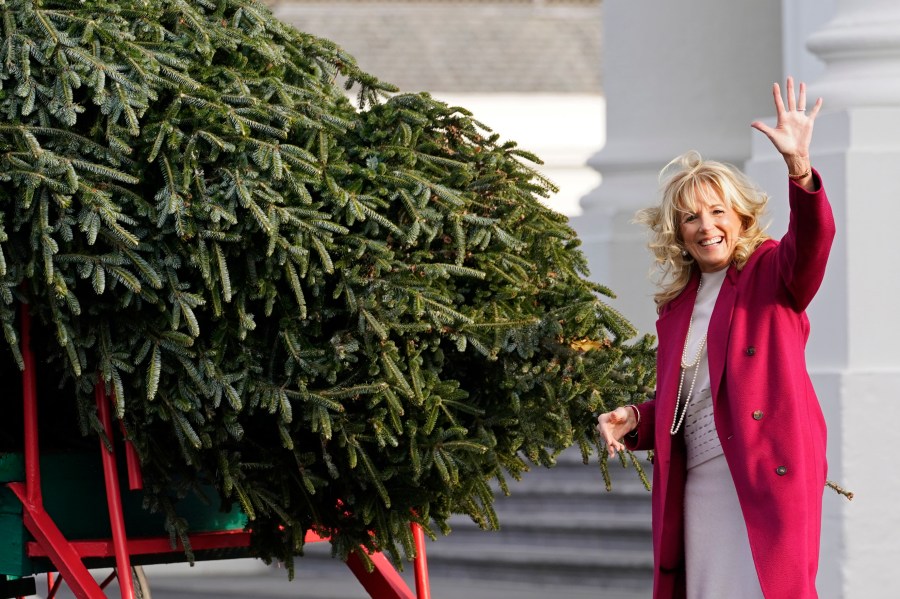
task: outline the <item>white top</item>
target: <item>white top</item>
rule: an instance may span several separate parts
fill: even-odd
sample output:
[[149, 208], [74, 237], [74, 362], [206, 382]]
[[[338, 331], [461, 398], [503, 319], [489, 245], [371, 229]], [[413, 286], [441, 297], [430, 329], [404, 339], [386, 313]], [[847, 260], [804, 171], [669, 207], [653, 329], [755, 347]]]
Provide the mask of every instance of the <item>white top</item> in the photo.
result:
[[[691, 398], [681, 397], [682, 402], [688, 402], [684, 425], [684, 435], [687, 452], [687, 468], [691, 468], [722, 454], [723, 452], [716, 430], [713, 415], [713, 404], [707, 352], [704, 348], [702, 357], [697, 366], [699, 370]], [[727, 272], [726, 268], [719, 271], [701, 274], [702, 284], [698, 293], [692, 313], [693, 323], [690, 333], [690, 338], [686, 340], [687, 356], [695, 355], [703, 335], [708, 331], [710, 319], [721, 287]], [[693, 368], [685, 371], [685, 381], [690, 381], [693, 376]], [[688, 392], [689, 388], [686, 384], [682, 391], [685, 396]]]

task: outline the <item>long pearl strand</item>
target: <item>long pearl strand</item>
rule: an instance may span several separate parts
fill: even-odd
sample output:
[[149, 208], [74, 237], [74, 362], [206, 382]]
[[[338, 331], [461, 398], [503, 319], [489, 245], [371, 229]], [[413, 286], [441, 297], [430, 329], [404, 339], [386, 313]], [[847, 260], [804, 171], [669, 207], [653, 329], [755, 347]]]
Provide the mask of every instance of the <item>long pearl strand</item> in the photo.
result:
[[[708, 333], [704, 333], [692, 362], [687, 361], [688, 344], [691, 336], [693, 321], [693, 313], [689, 322], [689, 326], [681, 358], [681, 370], [678, 391], [676, 397], [675, 413], [670, 431], [670, 435], [676, 435], [682, 426], [689, 404], [692, 398], [699, 370], [699, 363], [702, 357]], [[683, 408], [679, 414], [679, 410], [686, 370], [691, 368], [694, 369], [688, 393], [685, 399]], [[698, 297], [702, 284], [702, 277], [697, 290]]]

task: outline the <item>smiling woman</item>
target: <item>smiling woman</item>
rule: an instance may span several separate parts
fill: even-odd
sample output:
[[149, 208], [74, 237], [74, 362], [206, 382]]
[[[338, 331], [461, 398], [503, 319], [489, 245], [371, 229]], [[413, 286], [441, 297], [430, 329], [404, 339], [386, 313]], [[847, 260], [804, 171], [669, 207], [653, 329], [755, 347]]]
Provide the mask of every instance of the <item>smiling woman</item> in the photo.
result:
[[735, 167], [702, 159], [695, 151], [679, 157], [664, 169], [662, 203], [637, 215], [652, 230], [651, 250], [663, 274], [656, 300], [659, 307], [656, 398], [601, 414], [597, 426], [611, 454], [624, 448], [655, 450], [653, 491], [654, 599], [681, 597], [689, 599], [815, 599], [823, 488], [826, 478], [824, 418], [806, 368], [804, 350], [810, 329], [805, 311], [820, 286], [835, 233], [834, 219], [818, 174], [809, 164], [809, 146], [820, 99], [807, 114], [804, 84], [795, 98], [793, 81], [788, 78], [786, 106], [776, 83], [773, 90], [778, 125], [751, 124], [768, 136], [787, 164], [791, 213], [790, 226], [779, 242], [768, 238], [759, 225], [767, 200]]
[[706, 161], [694, 150], [675, 158], [663, 169], [661, 178], [664, 182], [661, 205], [639, 211], [635, 220], [648, 226], [653, 232], [649, 247], [660, 270], [659, 291], [654, 298], [660, 307], [680, 294], [690, 279], [695, 261], [701, 272], [712, 272], [726, 267], [733, 261], [739, 269], [768, 237], [762, 223], [768, 197], [734, 166], [716, 161]]
[[704, 273], [714, 272], [727, 267], [731, 260], [736, 243], [740, 239], [743, 228], [740, 216], [729, 202], [721, 197], [720, 193], [707, 184], [698, 184], [696, 189], [698, 197], [693, 206], [685, 206], [681, 208], [680, 234], [686, 253], [696, 260], [699, 268]]

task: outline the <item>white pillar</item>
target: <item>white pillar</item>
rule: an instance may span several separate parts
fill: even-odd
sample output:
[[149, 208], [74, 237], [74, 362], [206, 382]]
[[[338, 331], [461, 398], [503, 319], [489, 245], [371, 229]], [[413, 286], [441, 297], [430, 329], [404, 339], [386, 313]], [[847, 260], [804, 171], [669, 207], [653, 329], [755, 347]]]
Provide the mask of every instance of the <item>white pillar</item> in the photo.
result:
[[604, 49], [604, 92], [607, 99], [607, 146], [589, 161], [603, 176], [602, 184], [582, 200], [583, 215], [571, 221], [582, 239], [594, 279], [608, 285], [620, 297], [611, 303], [644, 332], [655, 332], [655, 308], [652, 301], [653, 289], [648, 280], [650, 261], [643, 230], [629, 222], [637, 209], [650, 205], [658, 198], [657, 174], [673, 157], [694, 148], [707, 157], [742, 164], [750, 155], [749, 122], [771, 110], [770, 85], [781, 77], [781, 5], [779, 0], [640, 0], [606, 0], [603, 5]]
[[[857, 497], [850, 503], [826, 490], [824, 501], [824, 523], [818, 586], [821, 599], [854, 599], [858, 597], [891, 597], [899, 593], [892, 574], [900, 558], [900, 506], [900, 479], [895, 468], [900, 412], [900, 318], [895, 311], [900, 291], [897, 257], [900, 253], [900, 191], [897, 174], [900, 169], [900, 4], [894, 0], [838, 0], [835, 17], [809, 39], [808, 48], [826, 64], [821, 78], [810, 86], [810, 96], [823, 96], [826, 108], [818, 119], [812, 149], [812, 162], [821, 172], [836, 215], [838, 234], [823, 287], [808, 311], [813, 329], [806, 354], [829, 427], [829, 476], [854, 492]], [[786, 218], [783, 162], [764, 139], [756, 141], [747, 172], [773, 194], [774, 231], [782, 231]]]
[[788, 75], [792, 75], [796, 80], [810, 82], [821, 78], [825, 69], [824, 63], [807, 48], [806, 42], [813, 33], [819, 31], [835, 14], [838, 0], [782, 0], [782, 37], [783, 71], [782, 80]]
[[826, 27], [811, 37], [808, 42], [809, 49], [827, 64], [824, 76], [816, 85], [817, 93], [828, 98], [832, 108], [852, 108], [866, 106], [878, 106], [895, 107], [900, 106], [900, 3], [895, 0], [838, 0], [838, 9], [835, 17]]

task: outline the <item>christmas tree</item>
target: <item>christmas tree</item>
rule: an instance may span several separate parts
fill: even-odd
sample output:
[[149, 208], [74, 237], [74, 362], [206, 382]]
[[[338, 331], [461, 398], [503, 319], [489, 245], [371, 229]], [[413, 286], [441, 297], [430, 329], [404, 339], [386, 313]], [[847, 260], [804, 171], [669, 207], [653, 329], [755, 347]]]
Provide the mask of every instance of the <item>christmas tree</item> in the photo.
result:
[[[4, 0], [0, 58], [0, 295], [0, 314], [7, 346], [1, 366], [3, 381], [15, 381], [21, 366], [16, 312], [25, 302], [42, 332], [40, 377], [54, 386], [40, 398], [60, 414], [71, 408], [80, 435], [100, 434], [91, 390], [102, 380], [142, 461], [149, 508], [166, 511], [173, 536], [185, 532], [171, 505], [196, 482], [212, 482], [225, 502], [239, 503], [250, 519], [259, 556], [289, 560], [301, 551], [307, 529], [330, 535], [336, 555], [368, 549], [412, 552], [409, 521], [446, 532], [449, 515], [464, 512], [486, 528], [497, 526], [490, 483], [519, 477], [532, 465], [551, 466], [558, 451], [575, 444], [591, 454], [595, 412], [642, 400], [653, 379], [650, 339], [631, 341], [635, 330], [602, 300], [610, 291], [587, 280], [586, 263], [566, 219], [539, 203], [554, 187], [527, 164], [538, 160], [490, 131], [462, 108], [448, 106], [423, 94], [396, 94], [331, 42], [295, 31], [254, 0]], [[8, 439], [17, 422], [2, 425]]]

